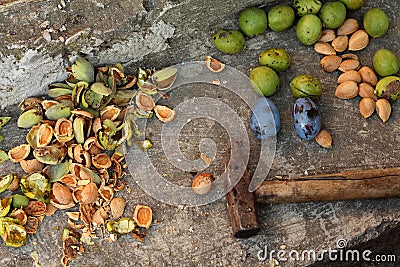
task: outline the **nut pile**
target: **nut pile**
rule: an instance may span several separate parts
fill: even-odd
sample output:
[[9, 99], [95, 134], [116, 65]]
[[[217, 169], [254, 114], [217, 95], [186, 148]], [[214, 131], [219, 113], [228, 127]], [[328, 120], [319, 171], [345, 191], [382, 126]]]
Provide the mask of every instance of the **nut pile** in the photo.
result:
[[[352, 99], [358, 95], [362, 98], [359, 104], [359, 108], [361, 115], [365, 118], [370, 117], [376, 110], [379, 117], [385, 122], [388, 120], [391, 112], [391, 103], [385, 98], [377, 99], [383, 95], [376, 93], [375, 87], [378, 83], [379, 79], [374, 70], [368, 66], [363, 66], [357, 55], [349, 52], [361, 50], [368, 46], [370, 39], [369, 35], [366, 30], [362, 30], [357, 20], [352, 18], [348, 18], [336, 29], [336, 33], [333, 29], [327, 29], [323, 30], [320, 38], [314, 45], [314, 50], [319, 54], [324, 55], [320, 62], [323, 69], [327, 72], [341, 71], [342, 73], [337, 80], [338, 85], [335, 92], [335, 96], [342, 99]], [[387, 63], [389, 56], [388, 56], [379, 58]], [[375, 59], [374, 67], [378, 70], [381, 70]], [[367, 28], [367, 23], [364, 19], [364, 27]], [[379, 37], [384, 34], [380, 33], [374, 36]], [[382, 53], [380, 49], [374, 57], [375, 58], [377, 54]], [[394, 72], [389, 72], [386, 76]], [[344, 52], [341, 55], [336, 54]], [[397, 73], [398, 69], [393, 71]]]
[[[154, 72], [150, 70], [138, 68], [138, 76], [125, 74], [122, 64], [100, 67], [95, 70], [93, 66], [87, 59], [79, 57], [73, 65], [67, 69], [69, 75], [65, 83], [50, 84], [47, 99], [34, 97], [26, 99], [20, 104], [22, 112], [18, 120], [18, 127], [30, 129], [26, 137], [26, 143], [13, 148], [8, 153], [9, 160], [18, 163], [27, 174], [20, 178], [11, 174], [0, 178], [0, 193], [6, 190], [22, 192], [0, 200], [0, 236], [8, 246], [19, 247], [25, 244], [27, 234], [33, 234], [45, 216], [50, 216], [58, 210], [67, 210], [68, 226], [63, 232], [63, 256], [60, 262], [65, 266], [84, 251], [83, 244], [91, 245], [98, 229], [107, 229], [110, 241], [115, 241], [119, 235], [130, 233], [136, 239], [142, 241], [152, 222], [152, 209], [144, 205], [136, 205], [133, 218], [123, 217], [126, 204], [125, 198], [116, 197], [117, 193], [125, 188], [124, 157], [121, 146], [125, 140], [129, 146], [138, 140], [141, 134], [135, 121], [141, 118], [151, 118], [155, 112], [156, 117], [164, 123], [174, 120], [175, 112], [166, 106], [156, 105], [153, 96], [159, 94], [166, 96], [162, 91], [170, 87], [176, 79], [176, 69], [169, 68]], [[148, 139], [141, 142], [142, 149], [146, 150], [152, 146]]]

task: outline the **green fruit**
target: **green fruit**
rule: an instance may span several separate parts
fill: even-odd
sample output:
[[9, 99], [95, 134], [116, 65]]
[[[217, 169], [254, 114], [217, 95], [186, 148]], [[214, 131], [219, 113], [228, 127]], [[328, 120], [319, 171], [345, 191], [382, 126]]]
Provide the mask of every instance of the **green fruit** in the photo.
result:
[[322, 86], [318, 79], [315, 77], [308, 75], [300, 75], [296, 77], [291, 81], [290, 86], [292, 93], [295, 98], [298, 98], [309, 97], [315, 100], [322, 94]]
[[346, 18], [346, 9], [345, 5], [341, 2], [336, 1], [334, 2], [328, 2], [323, 5], [320, 11], [319, 16], [321, 20], [325, 27], [330, 29], [334, 29], [338, 27], [343, 23]]
[[338, 0], [345, 4], [346, 8], [350, 10], [354, 10], [359, 8], [364, 4], [365, 0]]
[[219, 50], [224, 53], [231, 54], [239, 53], [240, 52], [244, 49], [245, 45], [245, 40], [243, 35], [240, 31], [236, 30], [228, 30], [220, 29], [216, 31], [212, 37], [212, 41], [215, 47]]
[[14, 208], [18, 208], [27, 206], [29, 201], [29, 198], [27, 196], [23, 195], [22, 195], [17, 194], [12, 196], [12, 204]]
[[400, 77], [396, 76], [388, 76], [383, 78], [377, 83], [376, 88], [374, 92], [378, 97], [386, 98], [387, 99], [396, 100], [400, 99]]
[[241, 12], [239, 18], [239, 27], [245, 35], [250, 36], [248, 37], [253, 37], [262, 33], [267, 29], [267, 17], [265, 11], [259, 8], [255, 7], [248, 7]]
[[300, 19], [297, 24], [296, 29], [296, 35], [299, 41], [306, 45], [311, 45], [315, 43], [320, 38], [322, 31], [322, 25], [321, 21], [316, 15], [312, 14], [307, 14], [300, 18]]
[[250, 71], [250, 79], [252, 83], [252, 87], [257, 94], [264, 96], [270, 96], [274, 94], [276, 92], [280, 85], [280, 81], [278, 76], [276, 72], [272, 69], [266, 66], [258, 66]]
[[295, 19], [295, 16], [294, 11], [290, 6], [286, 5], [277, 5], [272, 8], [268, 13], [268, 24], [269, 28], [273, 30], [278, 32], [283, 31], [291, 27], [292, 26]]
[[322, 6], [322, 4], [320, 1], [316, 0], [295, 0], [293, 3], [293, 7], [294, 7], [296, 11], [299, 16], [303, 16], [307, 14], [318, 14]]
[[373, 59], [373, 66], [376, 72], [381, 76], [387, 76], [395, 74], [399, 71], [399, 61], [397, 56], [391, 51], [386, 49], [381, 49], [383, 50], [379, 50], [374, 54]]
[[259, 56], [259, 62], [261, 65], [265, 65], [273, 69], [274, 70], [279, 72], [284, 71], [289, 68], [290, 64], [290, 59], [289, 55], [286, 50], [285, 50], [281, 48], [270, 48], [272, 49], [264, 50]]
[[388, 30], [389, 24], [389, 20], [385, 12], [379, 8], [370, 8], [365, 14], [363, 20], [363, 24], [366, 31], [371, 37], [376, 38], [383, 36]]

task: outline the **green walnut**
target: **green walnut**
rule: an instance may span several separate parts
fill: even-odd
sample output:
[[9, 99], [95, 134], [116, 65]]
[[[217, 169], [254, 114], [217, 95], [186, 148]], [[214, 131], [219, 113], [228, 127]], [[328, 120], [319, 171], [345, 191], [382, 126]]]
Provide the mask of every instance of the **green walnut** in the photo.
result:
[[257, 94], [267, 97], [272, 95], [276, 92], [280, 85], [280, 80], [276, 72], [272, 69], [266, 66], [258, 66], [250, 71], [250, 78], [252, 86], [252, 87]]
[[288, 69], [290, 65], [290, 57], [287, 51], [281, 48], [273, 48], [265, 50], [259, 55], [259, 64], [264, 65], [269, 67], [276, 71], [280, 72], [284, 71]]
[[326, 2], [322, 7], [320, 11], [319, 16], [320, 17], [323, 24], [326, 28], [333, 29], [337, 28], [343, 23], [346, 18], [346, 8], [345, 6], [342, 2], [336, 1], [332, 2]]
[[296, 28], [296, 35], [299, 41], [306, 45], [311, 45], [315, 43], [320, 38], [322, 31], [322, 25], [321, 21], [316, 15], [312, 14], [307, 14], [303, 16], [302, 16], [298, 22]]
[[296, 0], [294, 1], [293, 2], [293, 6], [299, 16], [303, 16], [307, 14], [318, 14], [322, 6], [322, 2], [321, 2], [317, 0]]
[[215, 47], [219, 50], [224, 53], [231, 54], [239, 53], [240, 52], [244, 49], [245, 45], [245, 39], [243, 35], [240, 31], [236, 30], [230, 30], [220, 29], [216, 31], [212, 37], [212, 41]]
[[322, 86], [320, 82], [317, 78], [310, 75], [300, 75], [296, 77], [291, 81], [290, 86], [292, 93], [295, 98], [298, 98], [309, 97], [314, 100], [318, 99], [319, 97], [322, 93]]
[[293, 25], [295, 18], [294, 10], [289, 6], [287, 5], [277, 5], [272, 8], [268, 13], [268, 25], [271, 30], [279, 32], [283, 31], [289, 28]]
[[371, 37], [376, 38], [383, 36], [388, 30], [389, 24], [389, 20], [386, 14], [382, 9], [378, 8], [370, 8], [365, 14], [363, 20], [363, 24], [366, 31]]
[[387, 99], [396, 100], [400, 99], [400, 77], [396, 76], [389, 76], [382, 78], [377, 84], [374, 93], [379, 97], [385, 98]]
[[253, 37], [262, 33], [267, 29], [267, 17], [265, 11], [259, 8], [255, 7], [248, 7], [241, 12], [239, 16], [239, 27], [244, 34], [250, 37]]
[[365, 0], [338, 0], [340, 1], [345, 5], [348, 10], [355, 10], [359, 8], [364, 5]]
[[383, 50], [379, 50], [374, 54], [373, 59], [373, 66], [376, 72], [381, 76], [387, 76], [396, 74], [399, 70], [399, 61], [397, 56], [391, 51], [386, 49], [381, 49]]

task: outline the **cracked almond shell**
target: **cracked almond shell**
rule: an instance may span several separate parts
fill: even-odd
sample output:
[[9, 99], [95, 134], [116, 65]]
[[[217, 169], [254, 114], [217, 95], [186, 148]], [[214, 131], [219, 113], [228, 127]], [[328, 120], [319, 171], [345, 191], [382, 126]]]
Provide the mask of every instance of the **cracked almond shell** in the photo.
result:
[[151, 111], [155, 107], [155, 103], [153, 98], [150, 96], [141, 92], [138, 92], [135, 98], [135, 102], [139, 109], [141, 109], [145, 111]]
[[42, 148], [47, 146], [51, 141], [53, 137], [53, 128], [49, 125], [45, 123], [46, 124], [41, 124], [39, 128], [38, 127], [37, 138], [37, 148]]
[[118, 107], [113, 105], [109, 105], [111, 106], [107, 106], [100, 111], [100, 116], [102, 121], [108, 119], [113, 121], [117, 119], [121, 111], [122, 110]]
[[138, 226], [147, 228], [147, 230], [150, 226], [152, 222], [152, 210], [150, 207], [142, 205], [137, 205], [135, 208], [134, 215], [134, 219]]
[[31, 149], [30, 145], [28, 144], [22, 144], [9, 150], [8, 155], [9, 159], [13, 162], [19, 162], [27, 158], [30, 153]]
[[36, 148], [33, 152], [34, 157], [39, 161], [45, 164], [54, 165], [61, 163], [65, 156], [66, 156], [67, 150], [64, 146], [61, 146], [53, 144], [54, 145], [50, 145], [43, 148]]
[[73, 125], [71, 121], [65, 118], [61, 118], [57, 120], [54, 130], [54, 135], [57, 140], [62, 143], [68, 142], [74, 138], [73, 127]]
[[154, 107], [154, 111], [158, 119], [162, 121], [163, 122], [170, 122], [174, 120], [176, 113], [175, 111], [165, 106], [159, 105], [157, 105]]
[[197, 175], [193, 181], [192, 184], [192, 189], [195, 193], [200, 195], [207, 194], [211, 189], [212, 184], [213, 180], [214, 180], [212, 175], [208, 173], [202, 173], [198, 175]]
[[99, 169], [105, 168], [107, 169], [111, 167], [111, 162], [110, 158], [107, 154], [103, 153], [101, 153], [92, 157], [92, 162], [93, 166], [94, 166]]
[[210, 56], [206, 56], [205, 59], [205, 63], [207, 68], [211, 71], [216, 73], [220, 72], [225, 68], [225, 64], [215, 59]]
[[177, 76], [177, 69], [172, 67], [169, 67], [164, 69], [154, 72], [152, 76], [152, 80], [159, 90], [165, 90], [171, 87], [175, 80]]

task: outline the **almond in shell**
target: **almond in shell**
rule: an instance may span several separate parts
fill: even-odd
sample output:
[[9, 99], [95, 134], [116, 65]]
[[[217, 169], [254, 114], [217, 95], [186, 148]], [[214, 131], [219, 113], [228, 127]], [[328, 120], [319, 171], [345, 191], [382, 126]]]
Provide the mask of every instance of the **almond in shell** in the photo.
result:
[[335, 96], [342, 99], [349, 99], [353, 98], [358, 95], [358, 86], [356, 82], [352, 81], [346, 81], [338, 85], [335, 92]]
[[336, 35], [334, 31], [335, 30], [329, 29], [325, 29], [324, 31], [323, 29], [320, 39], [319, 38], [318, 42], [323, 42], [328, 43], [335, 39]]
[[321, 65], [326, 72], [333, 72], [338, 69], [342, 61], [342, 58], [336, 55], [330, 55], [322, 58], [320, 62], [321, 64]]
[[357, 86], [359, 86], [359, 95], [363, 98], [371, 98], [375, 100], [376, 102], [377, 98], [376, 95], [374, 93], [374, 89], [370, 84], [366, 83], [361, 83]]
[[321, 42], [317, 42], [314, 46], [314, 50], [318, 53], [324, 55], [336, 55], [336, 51], [335, 50], [329, 43]]
[[349, 35], [355, 32], [359, 29], [359, 24], [357, 20], [352, 18], [348, 18], [350, 19], [346, 19], [337, 30], [337, 34], [340, 35], [344, 36], [345, 35]]
[[339, 36], [333, 40], [332, 43], [332, 47], [333, 47], [335, 51], [339, 52], [343, 52], [348, 49], [349, 40], [347, 36]]
[[359, 60], [357, 59], [347, 59], [341, 62], [339, 67], [338, 68], [340, 71], [345, 72], [349, 70], [358, 70], [361, 66], [361, 64]]
[[361, 77], [359, 73], [357, 71], [353, 70], [349, 70], [341, 74], [338, 78], [337, 83], [342, 83], [346, 81], [353, 81], [357, 83], [360, 83], [361, 81]]
[[317, 143], [321, 146], [325, 148], [331, 148], [332, 146], [332, 138], [329, 132], [325, 130], [320, 130], [320, 132], [316, 135], [315, 139]]
[[349, 45], [348, 50], [353, 51], [358, 51], [364, 49], [369, 43], [369, 37], [366, 31], [364, 30], [358, 30], [352, 34], [349, 40]]
[[383, 98], [379, 99], [378, 99], [376, 103], [376, 109], [377, 113], [382, 120], [384, 122], [385, 122], [389, 119], [391, 112], [391, 105], [389, 101]]
[[122, 216], [124, 212], [126, 204], [126, 200], [123, 198], [119, 197], [111, 200], [110, 205], [111, 213], [114, 219], [116, 219]]
[[371, 85], [374, 86], [377, 84], [378, 80], [378, 78], [375, 72], [371, 68], [367, 66], [362, 66], [358, 71], [359, 75], [360, 74], [362, 81]]
[[359, 104], [359, 109], [361, 114], [364, 118], [368, 118], [369, 117], [374, 113], [375, 109], [375, 100], [371, 98], [362, 98]]

